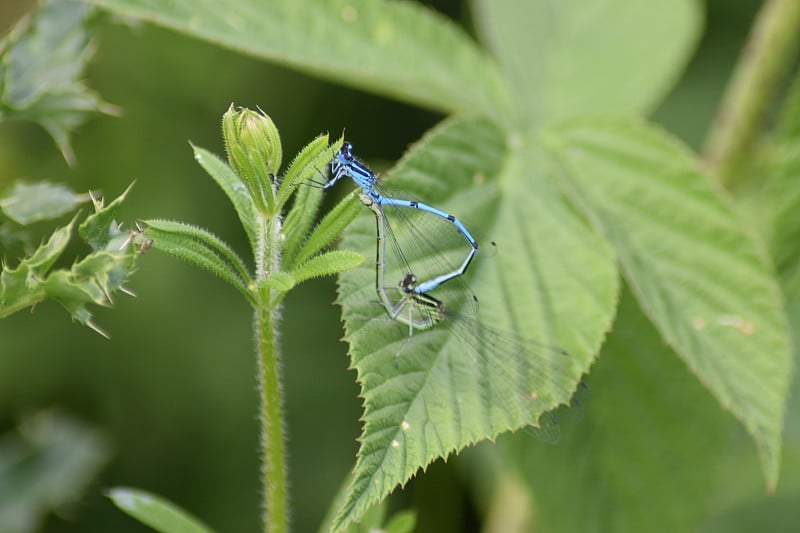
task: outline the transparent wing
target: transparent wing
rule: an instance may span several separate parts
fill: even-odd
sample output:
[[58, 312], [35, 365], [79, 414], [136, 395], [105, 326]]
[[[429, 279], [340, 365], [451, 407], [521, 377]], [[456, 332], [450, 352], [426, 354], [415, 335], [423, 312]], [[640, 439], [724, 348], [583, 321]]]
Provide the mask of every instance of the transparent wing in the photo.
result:
[[[470, 243], [449, 220], [410, 206], [380, 205], [362, 194], [362, 200], [375, 214], [377, 239], [376, 266], [376, 287], [388, 314], [394, 319], [407, 293], [416, 292], [419, 287], [432, 281], [441, 280], [430, 292], [437, 294], [447, 294], [454, 306], [461, 307], [461, 302], [476, 308], [477, 300], [462, 277], [456, 264], [463, 265], [470, 260], [473, 249]], [[413, 308], [409, 307], [405, 310], [414, 314]], [[477, 308], [470, 311], [475, 315]]]
[[[522, 420], [526, 422], [525, 431], [545, 442], [556, 443], [560, 440], [560, 430], [556, 418], [548, 412], [557, 405], [567, 403], [574, 393], [564, 385], [563, 375], [571, 375], [569, 369], [575, 362], [566, 351], [558, 347], [549, 345], [488, 326], [486, 322], [473, 315], [451, 310], [444, 305], [444, 312], [438, 312], [438, 322], [435, 327], [446, 332], [449, 339], [442, 348], [453, 361], [472, 367], [477, 386], [489, 394], [491, 404], [507, 412], [510, 420]], [[420, 312], [434, 312], [427, 307], [414, 303]], [[473, 307], [467, 306], [468, 313], [472, 313]]]

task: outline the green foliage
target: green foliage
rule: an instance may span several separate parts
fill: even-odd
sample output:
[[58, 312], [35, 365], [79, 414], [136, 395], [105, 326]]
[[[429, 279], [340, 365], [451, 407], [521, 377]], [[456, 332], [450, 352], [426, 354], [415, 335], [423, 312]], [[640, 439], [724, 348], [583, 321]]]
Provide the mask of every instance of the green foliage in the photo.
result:
[[17, 431], [0, 437], [0, 530], [10, 533], [20, 533], [39, 530], [47, 514], [52, 511], [60, 511], [68, 505], [75, 504], [87, 485], [106, 461], [109, 453], [107, 443], [95, 431], [76, 421], [57, 412], [42, 412], [24, 419]]
[[158, 0], [91, 0], [96, 4], [123, 16], [150, 20], [160, 25], [200, 37], [229, 48], [274, 61], [338, 82], [371, 90], [401, 99], [448, 111], [472, 110], [492, 114], [500, 107], [508, 111], [508, 89], [486, 53], [478, 48], [462, 30], [428, 9], [409, 2], [376, 2], [372, 0], [341, 1], [314, 0], [301, 3], [291, 0], [272, 1], [266, 6], [260, 0], [239, 0], [222, 5], [211, 1], [182, 0], [165, 3]]
[[[384, 531], [388, 533], [410, 533], [415, 530], [417, 523], [416, 513], [412, 511], [400, 511], [387, 518], [389, 510], [388, 500], [383, 500], [367, 510], [360, 522], [351, 522], [344, 531], [348, 533], [371, 533], [377, 531]], [[350, 483], [348, 478], [340, 487], [335, 497], [331, 503], [319, 529], [319, 533], [325, 533], [331, 529], [342, 505], [348, 496]]]
[[607, 239], [613, 244], [622, 268], [639, 303], [663, 337], [724, 407], [740, 419], [756, 441], [770, 487], [777, 483], [781, 439], [791, 363], [787, 321], [772, 267], [755, 238], [746, 232], [733, 209], [700, 173], [690, 152], [663, 133], [647, 126], [626, 121], [595, 120], [568, 124], [553, 131], [548, 143], [577, 203]]
[[[625, 287], [621, 294], [617, 320], [627, 326], [610, 332], [590, 377], [590, 390], [583, 417], [577, 424], [562, 428], [565, 433], [559, 446], [532, 446], [513, 441], [513, 455], [532, 485], [538, 502], [539, 523], [548, 531], [691, 531], [703, 520], [714, 498], [720, 451], [724, 449], [731, 433], [729, 419], [711, 399], [711, 395], [673, 351], [663, 343], [660, 335], [637, 305], [630, 288]], [[613, 387], [592, 390], [592, 383], [614, 383]], [[583, 468], [564, 467], [579, 457]], [[618, 511], [621, 497], [629, 512]]]
[[82, 0], [40, 0], [40, 8], [35, 14], [20, 21], [0, 43], [0, 120], [27, 120], [39, 123], [53, 138], [67, 161], [73, 163], [74, 157], [69, 140], [69, 134], [95, 112], [115, 113], [116, 109], [103, 101], [80, 80], [94, 47], [89, 32], [95, 10]]
[[142, 490], [118, 487], [109, 491], [108, 496], [118, 508], [155, 530], [164, 533], [209, 533], [213, 531], [203, 524], [196, 518], [190, 515], [186, 511], [167, 501], [155, 495]]
[[[544, 479], [564, 481], [557, 492], [526, 475], [548, 524], [559, 530], [575, 526], [579, 514], [563, 508], [565, 497], [585, 485], [585, 461], [613, 480], [591, 494], [619, 503], [637, 495], [636, 505], [604, 505], [600, 498], [591, 499], [609, 529], [639, 531], [654, 525], [643, 517], [659, 517], [681, 530], [697, 526], [708, 490], [686, 490], [684, 484], [701, 485], [694, 473], [710, 466], [713, 459], [681, 435], [686, 411], [702, 411], [698, 419], [718, 420], [711, 397], [748, 429], [759, 450], [763, 473], [770, 490], [777, 483], [783, 425], [791, 368], [790, 336], [778, 279], [764, 253], [764, 242], [754, 235], [730, 201], [700, 169], [699, 157], [639, 118], [658, 103], [682, 69], [698, 36], [701, 15], [697, 3], [685, 0], [657, 6], [652, 1], [605, 0], [588, 8], [584, 4], [475, 0], [476, 27], [492, 56], [452, 22], [413, 3], [369, 0], [234, 2], [131, 0], [93, 0], [117, 14], [141, 19], [355, 87], [456, 114], [414, 146], [387, 178], [450, 212], [474, 214], [474, 226], [498, 241], [499, 256], [472, 266], [473, 286], [481, 298], [481, 315], [494, 325], [562, 346], [571, 354], [569, 368], [556, 376], [558, 388], [573, 391], [603, 346], [603, 359], [621, 357], [621, 371], [602, 371], [617, 397], [597, 403], [600, 444], [597, 449], [563, 447], [584, 461], [565, 459], [550, 464], [556, 471]], [[340, 300], [364, 403], [364, 424], [353, 487], [333, 528], [342, 530], [431, 462], [473, 443], [535, 422], [542, 412], [568, 400], [560, 397], [529, 412], [510, 411], [499, 392], [503, 384], [448, 351], [449, 340], [433, 331], [410, 340], [393, 323], [373, 320], [382, 311], [374, 303], [374, 269], [367, 265], [341, 275]], [[290, 287], [316, 251], [332, 240], [337, 224], [323, 220], [330, 233], [307, 239], [308, 252], [295, 240], [282, 249], [295, 268], [266, 276], [269, 287]], [[263, 205], [242, 195], [222, 174], [214, 177], [232, 199], [253, 243], [261, 233], [246, 222]], [[368, 255], [374, 248], [373, 220], [364, 215], [347, 230], [344, 246]], [[687, 365], [695, 387], [677, 403], [656, 376], [661, 365], [669, 375], [680, 375], [678, 358]], [[638, 419], [644, 406], [652, 408], [659, 431], [630, 442]], [[795, 153], [786, 145], [771, 172], [784, 172], [787, 183], [795, 177]], [[296, 210], [285, 219], [292, 239], [302, 239], [311, 224]], [[773, 229], [777, 248], [794, 250], [793, 233]], [[675, 484], [660, 484], [657, 498], [644, 497], [651, 480], [675, 475]], [[320, 194], [307, 190], [295, 202], [316, 212]], [[649, 456], [653, 448], [663, 457], [675, 449], [681, 469]], [[516, 368], [528, 363], [516, 352], [499, 357]], [[623, 276], [632, 291], [619, 309], [618, 296]], [[295, 161], [312, 161], [323, 142]], [[406, 343], [414, 345], [397, 364], [394, 358]], [[781, 212], [794, 222], [792, 202]], [[608, 419], [619, 427], [599, 426]], [[782, 131], [798, 131], [790, 122]]]
[[513, 91], [523, 128], [589, 114], [606, 113], [639, 114], [651, 111], [673, 84], [699, 36], [700, 19], [696, 4], [684, 1], [665, 3], [639, 0], [631, 2], [612, 0], [594, 1], [590, 7], [568, 3], [497, 1], [474, 1], [476, 26], [484, 41], [494, 54]]
[[244, 263], [231, 248], [217, 237], [204, 229], [180, 222], [152, 219], [147, 221], [146, 235], [155, 243], [157, 249], [206, 269], [218, 276], [232, 285], [248, 299], [253, 298], [248, 285], [251, 275]]
[[[0, 276], [0, 318], [49, 299], [57, 301], [69, 312], [73, 319], [105, 335], [94, 321], [87, 305], [111, 306], [113, 293], [124, 289], [124, 284], [134, 269], [138, 247], [141, 242], [137, 235], [123, 231], [114, 220], [114, 214], [127, 194], [126, 191], [107, 206], [100, 200], [94, 200], [94, 212], [80, 224], [78, 233], [94, 251], [75, 261], [70, 268], [54, 269], [56, 262], [60, 259], [71, 240], [77, 216], [68, 224], [59, 228], [29, 256], [21, 259], [15, 267], [4, 264]], [[16, 211], [30, 213], [42, 210], [43, 203], [40, 195], [16, 195], [12, 205]], [[48, 208], [51, 216], [62, 210], [63, 206], [52, 205]], [[49, 191], [53, 187], [46, 186], [32, 187], [36, 191]], [[12, 188], [18, 192], [21, 186], [17, 185]]]
[[73, 210], [89, 199], [88, 195], [77, 194], [65, 186], [60, 184], [43, 181], [38, 183], [19, 182], [4, 191], [0, 200], [0, 210], [9, 218], [18, 224], [25, 225], [38, 221], [57, 218]]

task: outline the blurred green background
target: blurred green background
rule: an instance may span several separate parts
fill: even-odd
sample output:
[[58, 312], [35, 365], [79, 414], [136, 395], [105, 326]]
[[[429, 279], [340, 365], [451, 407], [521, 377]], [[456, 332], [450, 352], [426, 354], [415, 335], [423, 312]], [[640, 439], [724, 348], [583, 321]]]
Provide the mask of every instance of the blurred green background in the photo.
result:
[[[113, 449], [110, 463], [65, 517], [49, 516], [46, 531], [143, 531], [147, 529], [121, 513], [102, 496], [102, 488], [128, 484], [158, 493], [189, 509], [220, 531], [257, 531], [260, 524], [255, 382], [250, 309], [234, 291], [213, 276], [153, 251], [142, 257], [132, 285], [137, 298], [119, 297], [113, 310], [98, 310], [97, 319], [111, 335], [110, 341], [72, 322], [54, 302], [0, 321], [0, 432], [12, 429], [24, 415], [55, 405], [104, 431]], [[187, 140], [222, 154], [220, 118], [230, 103], [266, 110], [281, 130], [286, 160], [321, 131], [337, 135], [344, 129], [362, 157], [372, 162], [394, 160], [442, 116], [324, 82], [146, 25], [132, 28], [107, 23], [98, 34], [99, 47], [87, 75], [88, 84], [125, 113], [119, 118], [99, 116], [80, 129], [73, 141], [78, 164], [70, 168], [41, 127], [24, 123], [0, 123], [0, 189], [18, 179], [63, 181], [76, 190], [99, 190], [112, 198], [137, 181], [122, 213], [125, 221], [151, 217], [173, 218], [209, 228], [245, 254], [247, 246], [237, 219], [225, 196], [194, 162]], [[289, 295], [283, 321], [284, 369], [295, 531], [315, 530], [337, 488], [352, 467], [357, 447], [360, 407], [354, 372], [349, 371], [332, 279], [306, 283]], [[698, 149], [760, 2], [708, 1], [707, 28], [694, 59], [677, 87], [656, 113], [654, 119]], [[455, 472], [440, 461], [406, 490], [429, 525], [433, 515], [449, 507], [463, 516], [448, 521], [456, 532], [468, 526], [470, 512]], [[0, 29], [3, 33], [34, 3], [27, 0], [0, 1]], [[468, 26], [467, 6], [455, 0], [425, 3]], [[457, 502], [430, 509], [432, 491]]]

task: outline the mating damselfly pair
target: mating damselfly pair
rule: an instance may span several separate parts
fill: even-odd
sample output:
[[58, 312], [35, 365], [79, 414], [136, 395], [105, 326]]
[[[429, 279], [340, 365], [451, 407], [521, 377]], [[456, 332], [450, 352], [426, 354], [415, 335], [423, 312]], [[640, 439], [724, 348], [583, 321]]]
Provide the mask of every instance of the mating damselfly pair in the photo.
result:
[[[478, 243], [461, 220], [446, 211], [409, 198], [405, 193], [389, 193], [372, 171], [354, 157], [351, 145], [346, 141], [330, 163], [331, 176], [324, 186], [328, 189], [344, 177], [351, 178], [360, 188], [360, 200], [374, 215], [376, 228], [371, 237], [376, 242], [375, 289], [385, 319], [369, 321], [368, 328], [382, 328], [376, 322], [396, 324], [381, 352], [393, 354], [397, 373], [376, 370], [369, 378], [399, 380], [412, 391], [419, 387], [426, 410], [443, 401], [462, 413], [485, 412], [485, 428], [460, 424], [458, 415], [452, 422], [452, 431], [477, 439], [484, 430], [490, 433], [497, 427], [515, 428], [536, 424], [541, 413], [569, 400], [571, 392], [562, 374], [575, 363], [562, 349], [488, 326], [489, 318], [481, 316], [478, 301], [463, 278], [479, 251]], [[551, 417], [544, 415], [534, 433], [543, 440], [556, 441], [559, 432]], [[424, 391], [425, 381], [430, 376], [433, 382], [447, 383], [451, 399], [444, 400]]]

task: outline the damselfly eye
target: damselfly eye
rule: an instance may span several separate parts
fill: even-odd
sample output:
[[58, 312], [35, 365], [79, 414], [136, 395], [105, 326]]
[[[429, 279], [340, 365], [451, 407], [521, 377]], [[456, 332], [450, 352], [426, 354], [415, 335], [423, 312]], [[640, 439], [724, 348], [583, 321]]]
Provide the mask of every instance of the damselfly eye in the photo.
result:
[[340, 152], [343, 158], [347, 160], [351, 160], [353, 159], [352, 152], [352, 145], [348, 142], [344, 142], [340, 150]]

